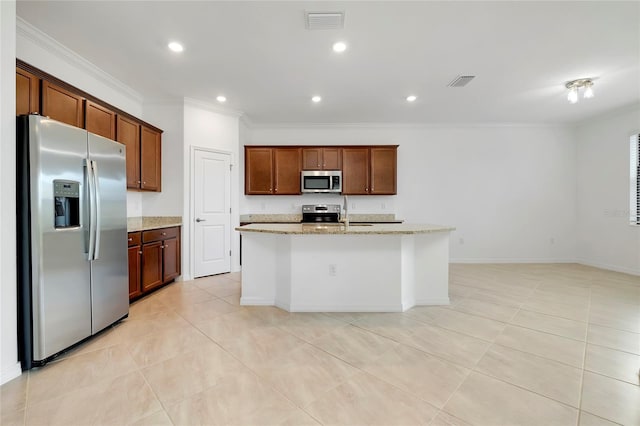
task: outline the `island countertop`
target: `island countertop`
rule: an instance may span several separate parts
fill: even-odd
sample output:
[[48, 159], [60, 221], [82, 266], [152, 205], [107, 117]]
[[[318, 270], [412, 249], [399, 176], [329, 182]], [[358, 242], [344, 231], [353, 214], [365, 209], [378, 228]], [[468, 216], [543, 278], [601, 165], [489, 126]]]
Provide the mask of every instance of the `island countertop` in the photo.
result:
[[381, 235], [400, 234], [422, 234], [438, 232], [454, 231], [455, 227], [430, 224], [406, 224], [402, 223], [386, 224], [351, 224], [347, 226], [343, 224], [315, 224], [311, 223], [297, 224], [271, 224], [264, 223], [260, 224], [252, 224], [239, 227], [234, 229], [243, 232], [251, 232], [277, 234], [317, 234], [340, 235], [356, 235], [377, 234]]

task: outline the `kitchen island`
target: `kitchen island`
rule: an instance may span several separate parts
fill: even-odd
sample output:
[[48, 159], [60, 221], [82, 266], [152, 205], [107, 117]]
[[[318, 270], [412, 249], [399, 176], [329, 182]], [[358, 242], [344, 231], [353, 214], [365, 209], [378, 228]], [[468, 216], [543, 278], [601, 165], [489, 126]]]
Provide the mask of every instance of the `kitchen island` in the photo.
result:
[[404, 311], [416, 305], [449, 305], [448, 287], [449, 233], [456, 228], [445, 226], [409, 224], [252, 224], [236, 228], [243, 236], [242, 296], [239, 302], [243, 305], [274, 305], [291, 312], [395, 312]]

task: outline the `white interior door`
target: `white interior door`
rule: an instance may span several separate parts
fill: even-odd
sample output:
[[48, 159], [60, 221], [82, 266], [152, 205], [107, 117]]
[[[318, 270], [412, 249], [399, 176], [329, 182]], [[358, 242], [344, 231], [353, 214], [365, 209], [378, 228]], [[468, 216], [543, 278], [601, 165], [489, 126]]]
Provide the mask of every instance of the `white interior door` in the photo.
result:
[[230, 272], [231, 229], [230, 231], [231, 219], [230, 207], [231, 177], [230, 169], [231, 159], [230, 154], [209, 151], [201, 149], [194, 149], [194, 173], [192, 193], [194, 198], [192, 224], [194, 231], [194, 278], [221, 273]]

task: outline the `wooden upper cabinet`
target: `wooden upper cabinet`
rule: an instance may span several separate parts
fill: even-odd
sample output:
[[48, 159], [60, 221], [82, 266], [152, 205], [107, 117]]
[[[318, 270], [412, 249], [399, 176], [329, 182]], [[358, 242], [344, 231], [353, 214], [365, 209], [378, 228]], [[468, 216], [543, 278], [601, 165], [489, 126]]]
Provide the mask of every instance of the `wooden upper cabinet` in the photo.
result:
[[360, 148], [342, 148], [342, 182], [343, 194], [348, 195], [365, 195], [369, 193], [369, 147]]
[[311, 147], [309, 148], [302, 148], [303, 170], [341, 170], [341, 149], [333, 147], [328, 148], [316, 147]]
[[249, 147], [245, 146], [245, 194], [250, 195], [268, 195], [273, 193], [273, 151], [271, 148], [255, 147]]
[[274, 168], [273, 174], [275, 179], [272, 192], [276, 195], [297, 195], [301, 193], [301, 181], [300, 177], [301, 167], [301, 148], [273, 148]]
[[393, 195], [397, 193], [397, 189], [396, 185], [397, 179], [397, 147], [370, 147], [370, 182], [369, 193], [373, 195]]
[[140, 190], [161, 191], [161, 133], [144, 126], [141, 127], [140, 148], [140, 171], [141, 181]]
[[40, 113], [40, 79], [34, 75], [26, 71], [16, 67], [16, 115], [36, 113]]
[[43, 79], [42, 84], [42, 115], [50, 117], [52, 119], [80, 128], [84, 128], [84, 98]]
[[302, 154], [303, 170], [322, 170], [322, 148], [302, 148]]
[[86, 100], [85, 117], [85, 129], [89, 132], [114, 140], [116, 139], [116, 116], [115, 112], [93, 102]]
[[342, 170], [342, 152], [341, 148], [323, 148], [323, 170]]
[[124, 144], [126, 148], [126, 164], [127, 188], [135, 189], [139, 189], [141, 184], [140, 171], [140, 125], [137, 123], [122, 116], [117, 115], [117, 141]]

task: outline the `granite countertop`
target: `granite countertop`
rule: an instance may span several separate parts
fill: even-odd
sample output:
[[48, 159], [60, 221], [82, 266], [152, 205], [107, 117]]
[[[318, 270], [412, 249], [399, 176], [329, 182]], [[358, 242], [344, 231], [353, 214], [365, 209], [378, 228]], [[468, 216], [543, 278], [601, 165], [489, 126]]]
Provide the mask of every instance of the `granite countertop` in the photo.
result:
[[[300, 223], [302, 219], [302, 214], [247, 214], [245, 215], [240, 215], [240, 223]], [[349, 219], [351, 223], [401, 223], [404, 221], [396, 219], [394, 214], [353, 214], [349, 213]]]
[[160, 217], [144, 216], [142, 217], [131, 217], [127, 218], [127, 228], [128, 232], [133, 232], [178, 226], [182, 226], [182, 217], [178, 216], [177, 217], [165, 216]]
[[239, 227], [235, 229], [242, 232], [251, 232], [281, 234], [329, 234], [333, 235], [352, 234], [364, 235], [365, 234], [379, 234], [383, 235], [394, 234], [419, 234], [435, 232], [446, 232], [455, 230], [455, 227], [426, 224], [394, 224], [353, 224], [346, 226], [342, 224], [252, 224]]

